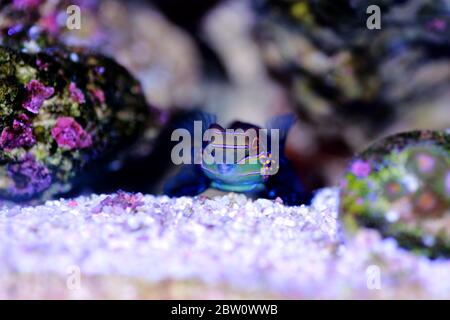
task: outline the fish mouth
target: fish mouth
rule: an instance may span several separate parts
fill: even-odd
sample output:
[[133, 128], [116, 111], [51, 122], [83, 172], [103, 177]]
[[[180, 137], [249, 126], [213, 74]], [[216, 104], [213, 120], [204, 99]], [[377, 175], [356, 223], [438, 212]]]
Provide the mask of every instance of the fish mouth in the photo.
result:
[[239, 183], [241, 184], [226, 183], [217, 181], [213, 181], [211, 185], [212, 187], [213, 188], [224, 191], [233, 192], [257, 192], [262, 191], [265, 189], [265, 185], [262, 183]]
[[226, 174], [233, 170], [234, 166], [233, 164], [217, 164], [216, 167], [219, 173], [222, 174]]

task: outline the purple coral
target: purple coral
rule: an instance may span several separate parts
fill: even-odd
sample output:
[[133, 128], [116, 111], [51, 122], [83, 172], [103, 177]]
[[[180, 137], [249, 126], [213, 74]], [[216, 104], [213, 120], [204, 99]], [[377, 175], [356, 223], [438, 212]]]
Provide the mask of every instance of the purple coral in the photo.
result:
[[56, 141], [59, 147], [64, 147], [70, 150], [75, 149], [82, 149], [90, 147], [92, 144], [92, 139], [90, 135], [83, 129], [79, 123], [75, 121], [72, 117], [59, 117], [56, 124], [51, 131], [52, 136]]
[[49, 66], [49, 64], [45, 62], [38, 58], [37, 60], [36, 58], [36, 65], [38, 66], [39, 70], [43, 70], [47, 71]]
[[50, 98], [54, 93], [54, 88], [50, 87], [47, 87], [43, 84], [37, 80], [31, 80], [26, 86], [27, 94], [26, 98], [22, 106], [27, 110], [34, 114], [38, 114], [41, 107], [46, 99]]
[[361, 178], [366, 178], [370, 175], [371, 171], [371, 167], [369, 163], [362, 160], [357, 160], [351, 164], [351, 171], [356, 177]]
[[25, 147], [29, 147], [33, 146], [36, 142], [31, 126], [30, 126], [28, 117], [24, 114], [18, 117], [20, 118], [14, 120], [12, 128], [10, 127], [4, 128], [0, 137], [0, 148], [4, 149], [8, 151], [16, 148]]
[[435, 163], [436, 162], [432, 155], [430, 155], [425, 153], [421, 153], [416, 156], [416, 158], [418, 169], [423, 173], [431, 173], [436, 166]]
[[116, 195], [106, 197], [105, 199], [100, 202], [100, 204], [93, 209], [94, 213], [100, 213], [103, 209], [103, 208], [108, 206], [113, 207], [115, 206], [124, 209], [130, 208], [133, 211], [144, 204], [143, 195], [140, 193], [135, 194], [122, 191], [118, 191]]
[[71, 82], [69, 86], [69, 90], [70, 98], [75, 102], [81, 104], [85, 103], [85, 97], [82, 91], [78, 88], [74, 82]]
[[16, 197], [23, 197], [32, 196], [38, 193], [40, 193], [48, 189], [52, 182], [52, 178], [47, 167], [37, 162], [33, 155], [27, 154], [21, 162], [8, 165], [8, 175], [14, 183], [10, 188], [9, 192]]

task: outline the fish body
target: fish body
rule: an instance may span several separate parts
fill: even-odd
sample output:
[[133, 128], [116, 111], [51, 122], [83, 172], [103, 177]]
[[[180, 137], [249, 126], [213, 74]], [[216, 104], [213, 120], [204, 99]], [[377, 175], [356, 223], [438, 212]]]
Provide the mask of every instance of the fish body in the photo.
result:
[[246, 192], [262, 190], [264, 189], [265, 178], [260, 174], [261, 166], [258, 162], [258, 164], [221, 164], [207, 165], [205, 164], [201, 166], [203, 172], [211, 181], [211, 187], [224, 191], [239, 192]]
[[[201, 193], [209, 188], [230, 192], [244, 193], [272, 199], [281, 198], [285, 203], [294, 205], [308, 203], [312, 196], [306, 193], [293, 168], [284, 154], [284, 149], [288, 131], [295, 121], [295, 117], [291, 115], [280, 116], [271, 120], [264, 129], [252, 124], [241, 122], [234, 122], [226, 129], [217, 123], [215, 116], [200, 111], [186, 118], [173, 128], [183, 128], [194, 133], [194, 121], [202, 121], [202, 135], [206, 131], [211, 139], [206, 139], [201, 148], [192, 151], [193, 159], [202, 159], [194, 164], [185, 165], [175, 177], [167, 181], [164, 188], [164, 193], [170, 196], [194, 196]], [[273, 128], [277, 132], [278, 140], [273, 138]]]

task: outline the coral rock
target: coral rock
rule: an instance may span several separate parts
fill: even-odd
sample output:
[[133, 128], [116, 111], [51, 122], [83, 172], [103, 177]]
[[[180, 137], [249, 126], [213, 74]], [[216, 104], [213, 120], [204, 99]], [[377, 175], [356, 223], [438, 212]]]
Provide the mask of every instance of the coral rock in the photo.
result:
[[0, 121], [0, 198], [11, 200], [26, 200], [38, 197], [44, 198], [71, 190], [77, 176], [86, 165], [119, 153], [138, 137], [149, 118], [149, 110], [139, 84], [127, 71], [112, 60], [99, 55], [87, 54], [80, 50], [70, 50], [63, 48], [56, 48], [36, 54], [27, 54], [0, 46], [0, 111], [2, 116]]
[[341, 184], [340, 207], [340, 214], [348, 231], [352, 234], [359, 226], [378, 229], [384, 236], [393, 237], [404, 247], [433, 257], [450, 256], [450, 135], [443, 131], [415, 131], [391, 136], [376, 143], [353, 160]]

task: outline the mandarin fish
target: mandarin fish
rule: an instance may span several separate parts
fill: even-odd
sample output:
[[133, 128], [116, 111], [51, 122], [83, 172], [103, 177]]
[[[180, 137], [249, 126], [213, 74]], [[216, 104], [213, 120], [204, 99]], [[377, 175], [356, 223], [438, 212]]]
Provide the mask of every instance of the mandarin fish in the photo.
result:
[[246, 195], [271, 199], [281, 198], [286, 205], [308, 204], [311, 199], [312, 195], [306, 191], [289, 161], [284, 153], [287, 136], [289, 130], [295, 122], [295, 116], [289, 114], [277, 117], [268, 122], [265, 129], [252, 124], [238, 121], [233, 122], [227, 129], [218, 124], [215, 116], [204, 112], [195, 112], [178, 123], [173, 128], [184, 129], [197, 139], [200, 130], [202, 140], [190, 148], [192, 163], [184, 163], [177, 175], [167, 181], [164, 187], [164, 194], [171, 196], [195, 196], [210, 188], [227, 192], [245, 193]]

